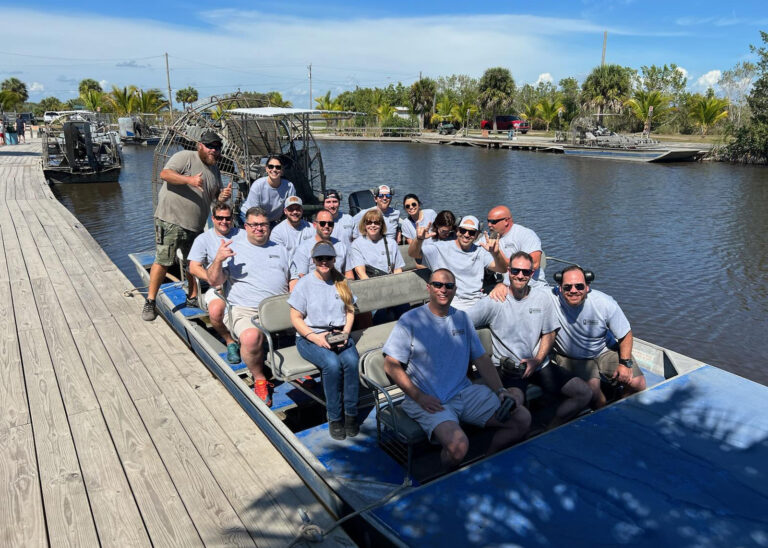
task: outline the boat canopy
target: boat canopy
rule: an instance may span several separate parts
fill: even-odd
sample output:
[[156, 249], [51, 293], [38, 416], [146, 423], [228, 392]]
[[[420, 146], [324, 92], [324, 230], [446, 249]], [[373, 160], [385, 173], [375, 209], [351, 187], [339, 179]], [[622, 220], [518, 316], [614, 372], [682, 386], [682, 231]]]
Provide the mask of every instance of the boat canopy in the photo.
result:
[[357, 112], [349, 111], [345, 111], [310, 109], [275, 107], [256, 107], [252, 108], [238, 108], [226, 110], [227, 112], [250, 115], [251, 116], [269, 118], [273, 117], [288, 116], [311, 115], [318, 115], [317, 118], [325, 118], [329, 115], [344, 116], [346, 117], [358, 114]]

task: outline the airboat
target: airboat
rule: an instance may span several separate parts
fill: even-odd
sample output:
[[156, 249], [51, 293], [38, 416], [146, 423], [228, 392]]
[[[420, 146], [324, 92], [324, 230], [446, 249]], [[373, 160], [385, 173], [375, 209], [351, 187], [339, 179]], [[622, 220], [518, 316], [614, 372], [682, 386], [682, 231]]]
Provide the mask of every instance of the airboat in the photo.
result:
[[[235, 398], [331, 513], [345, 522], [345, 529], [359, 544], [369, 546], [542, 546], [751, 544], [768, 538], [764, 509], [768, 495], [766, 463], [768, 459], [768, 417], [764, 411], [768, 389], [704, 363], [636, 338], [634, 356], [646, 375], [648, 389], [493, 455], [486, 455], [487, 432], [469, 430], [471, 451], [460, 469], [447, 474], [440, 472], [438, 451], [398, 407], [403, 395], [381, 369], [381, 348], [393, 324], [382, 324], [353, 332], [360, 354], [360, 435], [340, 442], [329, 437], [318, 371], [297, 356], [285, 295], [271, 297], [260, 303], [259, 326], [269, 334], [268, 362], [276, 385], [271, 409], [254, 395], [245, 365], [227, 363], [225, 345], [213, 332], [204, 308], [186, 306], [183, 282], [167, 282], [157, 296], [157, 310]], [[223, 150], [219, 165], [226, 184], [233, 182], [235, 206], [246, 196], [250, 182], [263, 175], [266, 157], [282, 153], [287, 174], [310, 211], [319, 208], [325, 183], [321, 154], [308, 126], [314, 119], [352, 114], [261, 106], [233, 96], [202, 101], [167, 129], [156, 149], [153, 186], [160, 187], [159, 171], [176, 150], [193, 149], [202, 133], [211, 128], [223, 137]], [[403, 273], [350, 282], [361, 312], [403, 303], [414, 306], [426, 302], [424, 278], [410, 264]], [[130, 255], [143, 282], [148, 282], [154, 250]], [[528, 395], [535, 420], [545, 417], [553, 404], [533, 389]], [[490, 332], [480, 329], [481, 341], [490, 350]]]

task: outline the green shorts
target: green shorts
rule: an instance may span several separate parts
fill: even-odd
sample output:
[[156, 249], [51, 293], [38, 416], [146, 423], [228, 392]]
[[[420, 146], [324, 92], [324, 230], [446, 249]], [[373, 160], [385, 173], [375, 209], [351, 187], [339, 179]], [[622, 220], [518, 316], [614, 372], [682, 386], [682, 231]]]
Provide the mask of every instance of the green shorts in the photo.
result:
[[178, 248], [182, 253], [186, 260], [186, 258], [191, 248], [193, 241], [200, 233], [185, 229], [178, 225], [155, 218], [155, 232], [156, 254], [155, 263], [168, 267], [172, 266], [176, 260], [176, 252]]
[[[614, 350], [609, 349], [593, 359], [577, 359], [568, 357], [554, 352], [553, 361], [562, 368], [576, 376], [586, 381], [595, 378], [600, 378], [600, 372], [606, 377], [612, 378], [619, 364], [619, 354]], [[634, 359], [633, 362], [633, 378], [642, 376], [644, 375]]]

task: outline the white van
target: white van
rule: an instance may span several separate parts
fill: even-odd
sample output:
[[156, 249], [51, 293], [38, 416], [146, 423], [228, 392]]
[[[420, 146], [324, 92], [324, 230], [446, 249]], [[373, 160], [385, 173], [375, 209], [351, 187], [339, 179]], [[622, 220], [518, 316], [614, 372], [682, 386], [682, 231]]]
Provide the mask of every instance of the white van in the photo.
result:
[[45, 113], [44, 111], [43, 119], [44, 123], [48, 123], [52, 122], [55, 118], [59, 116], [59, 112], [53, 111], [46, 111]]

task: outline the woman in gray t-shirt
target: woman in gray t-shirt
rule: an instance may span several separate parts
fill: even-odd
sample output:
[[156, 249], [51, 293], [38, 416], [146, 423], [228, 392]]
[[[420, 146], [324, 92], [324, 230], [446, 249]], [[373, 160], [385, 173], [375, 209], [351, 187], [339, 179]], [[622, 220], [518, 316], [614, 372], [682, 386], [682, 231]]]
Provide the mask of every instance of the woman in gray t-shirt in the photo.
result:
[[[326, 241], [319, 241], [313, 248], [311, 253], [316, 269], [299, 280], [288, 300], [292, 324], [297, 332], [297, 350], [302, 357], [318, 367], [321, 371], [331, 438], [338, 439], [356, 436], [359, 430], [357, 419], [357, 410], [359, 383], [358, 374], [358, 354], [354, 342], [349, 336], [354, 319], [354, 298], [345, 278], [334, 268], [336, 252], [332, 244]], [[347, 336], [346, 340], [333, 345], [326, 337], [333, 333], [340, 333]], [[342, 399], [344, 416], [342, 419]]]

